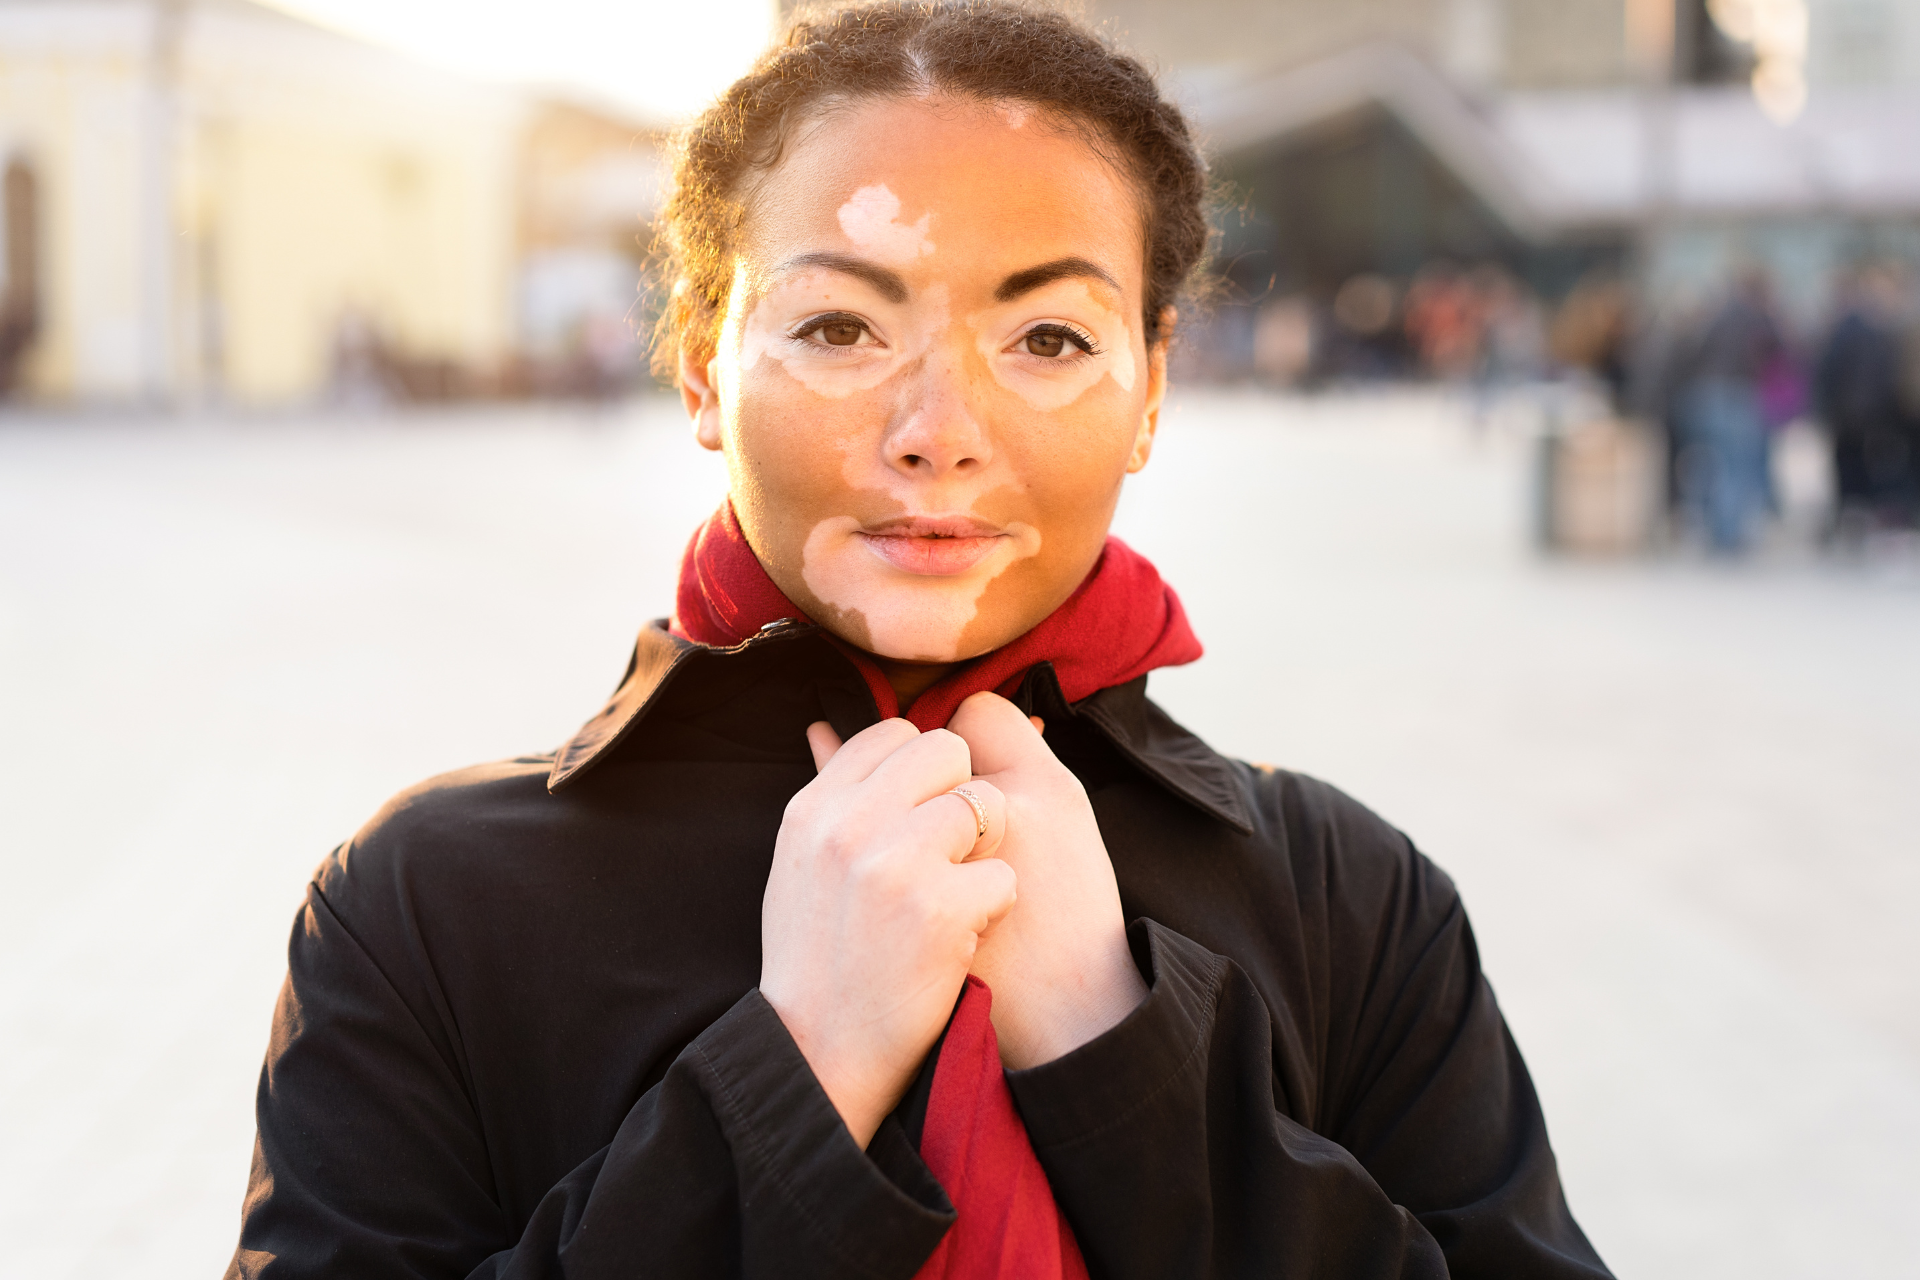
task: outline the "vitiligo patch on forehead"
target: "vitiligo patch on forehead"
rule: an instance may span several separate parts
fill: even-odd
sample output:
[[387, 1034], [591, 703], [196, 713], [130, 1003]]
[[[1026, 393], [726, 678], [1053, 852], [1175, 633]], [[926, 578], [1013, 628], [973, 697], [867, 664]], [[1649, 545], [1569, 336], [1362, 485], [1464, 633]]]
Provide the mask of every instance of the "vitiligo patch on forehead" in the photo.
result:
[[933, 253], [935, 247], [929, 236], [933, 215], [930, 210], [913, 223], [900, 223], [901, 202], [885, 183], [860, 188], [840, 207], [837, 217], [842, 230], [855, 245], [868, 255], [888, 265], [908, 263], [919, 257]]

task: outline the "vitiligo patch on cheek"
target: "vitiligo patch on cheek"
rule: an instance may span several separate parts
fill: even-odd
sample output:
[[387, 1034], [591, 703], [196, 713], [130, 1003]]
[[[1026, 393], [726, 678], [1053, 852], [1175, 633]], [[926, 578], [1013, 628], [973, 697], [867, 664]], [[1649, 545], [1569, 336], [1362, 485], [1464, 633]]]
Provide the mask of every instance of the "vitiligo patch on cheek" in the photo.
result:
[[935, 247], [929, 236], [933, 215], [930, 210], [910, 225], [900, 222], [901, 202], [886, 184], [875, 184], [857, 189], [838, 211], [838, 221], [844, 233], [862, 251], [887, 265], [901, 265], [934, 252]]

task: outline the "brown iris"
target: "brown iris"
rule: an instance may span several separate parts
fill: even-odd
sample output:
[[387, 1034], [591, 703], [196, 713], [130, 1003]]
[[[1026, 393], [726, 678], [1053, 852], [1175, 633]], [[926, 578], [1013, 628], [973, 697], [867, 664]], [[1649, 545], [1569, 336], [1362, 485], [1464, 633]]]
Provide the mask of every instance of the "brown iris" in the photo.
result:
[[1059, 356], [1063, 353], [1066, 343], [1065, 337], [1056, 332], [1038, 331], [1028, 335], [1025, 342], [1028, 351], [1033, 355], [1050, 358]]
[[828, 344], [839, 346], [856, 345], [863, 330], [861, 325], [848, 321], [831, 321], [821, 326], [819, 332]]

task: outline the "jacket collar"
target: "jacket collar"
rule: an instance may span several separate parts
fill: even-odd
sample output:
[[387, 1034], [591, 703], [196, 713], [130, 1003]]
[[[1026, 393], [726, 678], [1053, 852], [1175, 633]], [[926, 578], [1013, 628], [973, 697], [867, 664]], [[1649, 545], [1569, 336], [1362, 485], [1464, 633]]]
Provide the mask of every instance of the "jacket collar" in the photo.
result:
[[[1024, 710], [1049, 715], [1069, 714], [1089, 722], [1136, 768], [1174, 795], [1245, 835], [1253, 830], [1246, 797], [1233, 766], [1145, 697], [1146, 676], [1099, 692], [1073, 705], [1066, 704], [1051, 664], [1042, 662], [1029, 671], [1018, 696]], [[669, 687], [698, 677], [701, 668], [737, 662], [751, 655], [772, 659], [789, 646], [810, 645], [832, 648], [820, 628], [789, 618], [772, 622], [742, 643], [728, 648], [705, 646], [671, 635], [664, 619], [649, 623], [640, 633], [622, 681], [606, 705], [557, 751], [547, 784], [550, 792], [559, 792], [610, 754], [662, 699]], [[845, 734], [875, 721], [878, 713], [851, 663], [834, 651], [860, 689], [865, 724], [834, 725]]]

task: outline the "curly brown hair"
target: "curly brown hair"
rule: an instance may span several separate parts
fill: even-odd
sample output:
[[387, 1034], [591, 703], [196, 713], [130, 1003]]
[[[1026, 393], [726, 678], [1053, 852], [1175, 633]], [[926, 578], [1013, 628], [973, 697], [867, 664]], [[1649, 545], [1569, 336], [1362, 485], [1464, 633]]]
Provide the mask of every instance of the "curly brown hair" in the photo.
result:
[[682, 133], [676, 149], [673, 190], [658, 218], [655, 253], [671, 289], [655, 340], [655, 368], [670, 378], [682, 346], [704, 358], [716, 345], [733, 276], [733, 254], [753, 179], [776, 166], [794, 126], [809, 113], [859, 99], [938, 92], [987, 101], [1016, 101], [1079, 129], [1125, 170], [1140, 190], [1145, 236], [1144, 330], [1149, 347], [1171, 336], [1163, 329], [1162, 310], [1174, 304], [1208, 246], [1206, 168], [1181, 112], [1162, 97], [1148, 69], [1069, 17], [1017, 0], [880, 0], [874, 3], [806, 9], [793, 16], [783, 38]]

